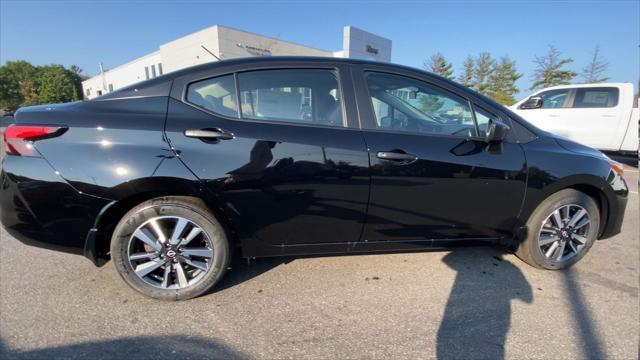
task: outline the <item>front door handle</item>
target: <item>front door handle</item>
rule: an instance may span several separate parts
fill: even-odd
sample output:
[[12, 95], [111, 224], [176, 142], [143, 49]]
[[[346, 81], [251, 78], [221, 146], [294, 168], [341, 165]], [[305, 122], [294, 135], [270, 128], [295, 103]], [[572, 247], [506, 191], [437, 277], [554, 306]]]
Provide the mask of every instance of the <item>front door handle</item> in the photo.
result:
[[193, 129], [189, 130], [185, 130], [184, 134], [188, 137], [204, 139], [219, 140], [229, 140], [234, 138], [233, 134], [220, 129]]
[[394, 151], [381, 151], [377, 152], [377, 158], [384, 160], [394, 161], [403, 165], [411, 163], [417, 160], [419, 158], [412, 154], [408, 154], [403, 151], [392, 150]]

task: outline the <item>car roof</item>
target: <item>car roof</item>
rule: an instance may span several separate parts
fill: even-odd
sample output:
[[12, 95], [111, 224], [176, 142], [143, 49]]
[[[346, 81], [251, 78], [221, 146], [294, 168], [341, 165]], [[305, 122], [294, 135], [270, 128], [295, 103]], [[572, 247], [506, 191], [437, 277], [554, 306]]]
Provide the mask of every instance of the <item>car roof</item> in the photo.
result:
[[167, 74], [168, 77], [177, 77], [197, 71], [205, 71], [208, 69], [213, 69], [224, 66], [234, 66], [258, 64], [279, 63], [294, 63], [298, 62], [303, 63], [337, 63], [360, 64], [366, 64], [390, 67], [415, 71], [420, 71], [425, 72], [424, 70], [397, 64], [372, 60], [334, 57], [298, 56], [264, 56], [260, 57], [247, 57], [219, 60], [184, 68]]
[[392, 63], [361, 59], [330, 57], [298, 56], [264, 56], [262, 57], [248, 57], [220, 60], [192, 66], [167, 73], [157, 77], [132, 84], [117, 90], [95, 98], [91, 100], [105, 100], [117, 98], [126, 98], [134, 96], [138, 97], [143, 96], [158, 96], [168, 91], [170, 82], [184, 76], [189, 76], [194, 73], [206, 72], [212, 70], [223, 67], [229, 67], [231, 72], [242, 71], [243, 66], [250, 67], [257, 64], [302, 65], [308, 64], [312, 67], [323, 63], [334, 64], [338, 63], [349, 64], [366, 64], [385, 67], [389, 69], [403, 70], [413, 72], [418, 72], [430, 77], [439, 79], [450, 84], [455, 87], [464, 91], [470, 91], [460, 85], [448, 79], [421, 69]]

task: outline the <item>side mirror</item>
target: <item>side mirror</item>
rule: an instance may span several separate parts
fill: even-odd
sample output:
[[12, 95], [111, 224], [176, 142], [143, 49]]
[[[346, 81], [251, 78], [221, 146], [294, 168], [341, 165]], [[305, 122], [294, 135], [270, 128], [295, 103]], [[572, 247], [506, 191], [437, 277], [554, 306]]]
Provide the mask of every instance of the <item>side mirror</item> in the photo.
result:
[[498, 120], [491, 119], [487, 125], [486, 132], [486, 142], [490, 144], [500, 143], [506, 138], [507, 134], [510, 130], [510, 127], [504, 123]]
[[542, 107], [543, 103], [542, 99], [540, 97], [536, 96], [532, 96], [523, 103], [520, 105], [520, 109], [537, 109]]

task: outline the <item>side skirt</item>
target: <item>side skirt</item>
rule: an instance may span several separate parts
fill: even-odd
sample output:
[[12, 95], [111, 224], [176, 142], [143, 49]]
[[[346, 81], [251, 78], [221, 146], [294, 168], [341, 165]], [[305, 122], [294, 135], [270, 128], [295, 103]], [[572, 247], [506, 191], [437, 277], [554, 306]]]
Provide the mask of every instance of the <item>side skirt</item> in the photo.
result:
[[310, 255], [341, 254], [393, 252], [427, 251], [432, 250], [445, 250], [450, 248], [496, 244], [501, 243], [501, 238], [469, 238], [467, 239], [445, 239], [439, 240], [428, 239], [422, 240], [390, 241], [370, 241], [343, 243], [298, 244], [294, 245], [270, 246], [262, 252], [255, 247], [251, 249], [259, 251], [243, 251], [243, 256], [248, 258], [255, 257], [266, 257], [286, 255], [297, 255], [301, 256]]

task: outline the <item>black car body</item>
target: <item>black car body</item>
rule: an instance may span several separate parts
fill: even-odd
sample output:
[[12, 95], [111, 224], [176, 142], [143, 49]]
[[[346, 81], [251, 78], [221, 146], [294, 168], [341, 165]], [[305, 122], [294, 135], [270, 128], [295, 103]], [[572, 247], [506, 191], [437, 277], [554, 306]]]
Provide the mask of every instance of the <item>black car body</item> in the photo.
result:
[[[527, 220], [546, 198], [564, 189], [574, 189], [596, 200], [600, 215], [597, 238], [607, 238], [620, 232], [628, 190], [615, 165], [600, 152], [541, 131], [500, 105], [487, 98], [439, 76], [406, 67], [364, 61], [326, 58], [274, 57], [221, 61], [174, 72], [88, 101], [21, 108], [15, 115], [15, 126], [48, 126], [44, 134], [15, 140], [13, 152], [3, 157], [0, 201], [2, 224], [11, 235], [28, 244], [82, 254], [99, 265], [109, 258], [109, 243], [115, 226], [130, 209], [146, 200], [163, 196], [186, 196], [201, 199], [225, 228], [231, 241], [245, 257], [303, 254], [414, 250], [481, 242], [498, 242], [514, 248], [528, 235]], [[322, 87], [323, 77], [313, 71], [329, 71], [336, 76], [337, 86], [326, 85], [332, 95], [326, 108], [343, 122], [307, 121], [325, 117], [317, 111], [327, 93], [289, 96], [277, 76], [283, 70]], [[395, 78], [428, 84], [471, 109], [466, 119], [455, 115], [459, 105], [433, 116], [411, 108], [417, 97], [425, 104], [431, 99], [412, 86], [394, 85]], [[189, 95], [191, 85], [222, 77], [235, 88], [221, 99], [236, 112], [215, 113], [201, 95]], [[261, 112], [297, 117], [283, 103], [303, 100], [301, 121], [289, 122], [262, 115], [253, 107], [259, 95]], [[508, 131], [503, 141], [488, 141], [485, 134], [492, 122], [507, 124]], [[389, 115], [382, 117], [372, 105], [372, 96], [385, 103]], [[479, 125], [479, 111], [492, 118], [487, 124]], [[261, 81], [260, 90], [242, 90]], [[219, 82], [207, 90], [215, 93], [221, 87]]]

